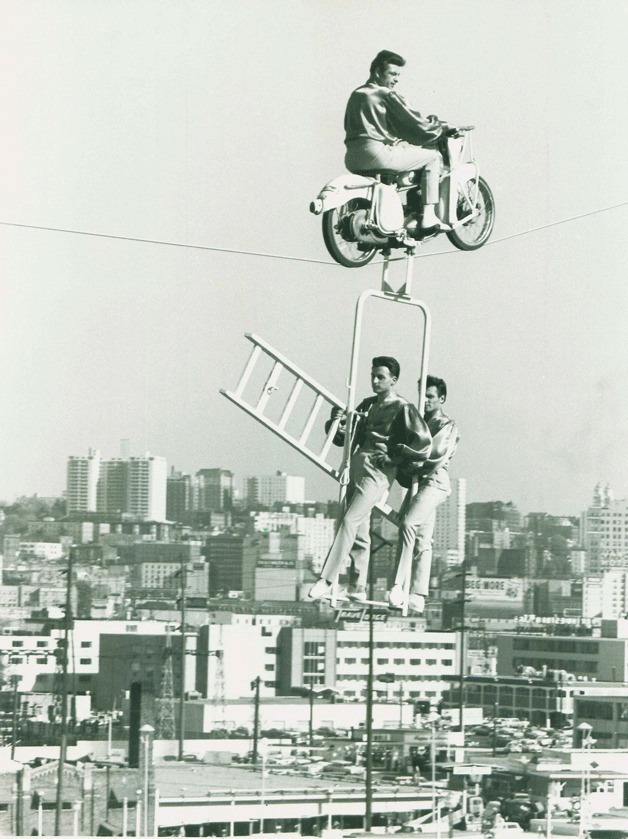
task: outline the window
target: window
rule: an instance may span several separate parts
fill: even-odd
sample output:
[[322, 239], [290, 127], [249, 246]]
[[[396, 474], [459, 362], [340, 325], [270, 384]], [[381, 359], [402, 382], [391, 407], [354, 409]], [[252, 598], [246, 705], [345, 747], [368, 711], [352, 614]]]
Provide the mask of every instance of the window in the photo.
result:
[[265, 667], [265, 671], [274, 671], [274, 664], [266, 664]]
[[47, 658], [45, 657], [38, 657], [35, 661], [39, 664], [46, 664], [47, 662]]
[[15, 648], [20, 648], [24, 646], [24, 641], [22, 640], [13, 640], [12, 643], [12, 647]]
[[82, 641], [80, 645], [82, 649], [83, 648], [91, 648], [92, 646], [92, 642], [90, 641]]
[[404, 663], [404, 659], [394, 659], [394, 664], [397, 665], [403, 665]]
[[265, 647], [265, 653], [268, 654], [276, 654], [277, 652], [277, 648], [275, 647]]
[[389, 660], [388, 658], [378, 658], [377, 660], [377, 664], [380, 665], [388, 664]]
[[347, 665], [352, 664], [356, 664], [357, 659], [355, 658], [348, 658], [344, 661]]
[[452, 659], [444, 659], [441, 663], [445, 666], [451, 666], [453, 663]]
[[40, 648], [45, 647], [47, 646], [46, 641], [41, 641], [41, 640], [36, 642], [36, 647]]
[[437, 664], [437, 660], [435, 659], [426, 659], [426, 665], [430, 666], [431, 665], [435, 665]]
[[80, 660], [80, 664], [83, 665], [89, 665], [92, 663], [92, 659], [90, 658], [81, 658]]
[[421, 665], [421, 659], [410, 659], [410, 665], [417, 666]]
[[265, 687], [274, 688], [276, 687], [276, 682], [274, 681], [265, 681], [264, 684]]

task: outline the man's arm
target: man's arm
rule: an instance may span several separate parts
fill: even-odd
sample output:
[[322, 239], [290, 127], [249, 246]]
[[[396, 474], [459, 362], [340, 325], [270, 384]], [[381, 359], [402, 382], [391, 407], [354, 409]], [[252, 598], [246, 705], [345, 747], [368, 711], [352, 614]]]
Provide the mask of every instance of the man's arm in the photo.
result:
[[433, 144], [449, 126], [434, 116], [424, 117], [417, 111], [412, 110], [402, 97], [394, 91], [389, 91], [386, 101], [390, 124], [402, 140], [418, 145]]
[[[328, 433], [334, 421], [340, 419], [339, 425], [333, 440], [333, 444], [340, 447], [344, 445], [346, 432], [346, 410], [335, 406], [331, 410], [330, 418], [326, 422], [324, 427], [326, 433]], [[356, 408], [354, 412], [354, 435], [357, 436], [360, 424], [371, 405], [373, 399], [366, 398]]]

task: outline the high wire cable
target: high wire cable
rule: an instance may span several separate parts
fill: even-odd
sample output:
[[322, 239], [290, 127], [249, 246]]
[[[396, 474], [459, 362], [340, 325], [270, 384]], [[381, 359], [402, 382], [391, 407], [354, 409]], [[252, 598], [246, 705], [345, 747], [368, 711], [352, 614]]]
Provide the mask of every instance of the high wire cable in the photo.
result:
[[[335, 261], [295, 256], [291, 255], [213, 246], [127, 236], [96, 232], [4, 221], [0, 221], [2, 226], [33, 230], [62, 233], [73, 235], [164, 246], [185, 249], [205, 251], [300, 262], [328, 265], [340, 267]], [[626, 201], [537, 226], [490, 240], [486, 245], [494, 245], [508, 240], [591, 216], [611, 211], [628, 205]], [[457, 252], [448, 250], [425, 254], [415, 254], [414, 258], [428, 258]], [[406, 257], [395, 257], [390, 261], [395, 261]]]

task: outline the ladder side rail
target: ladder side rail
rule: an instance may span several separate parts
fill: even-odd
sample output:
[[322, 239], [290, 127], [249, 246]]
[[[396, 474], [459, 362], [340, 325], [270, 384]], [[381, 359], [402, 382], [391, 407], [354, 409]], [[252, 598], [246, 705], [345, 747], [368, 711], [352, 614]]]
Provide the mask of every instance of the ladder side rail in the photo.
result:
[[263, 415], [257, 412], [254, 408], [239, 397], [234, 393], [225, 389], [220, 389], [220, 393], [270, 430], [275, 434], [300, 452], [334, 479], [339, 480], [339, 472], [321, 459], [319, 455], [300, 444], [299, 440], [291, 436], [283, 429], [279, 429], [276, 424]]
[[262, 348], [254, 344], [250, 354], [235, 390], [235, 394], [240, 398], [248, 382], [256, 363], [262, 352]]
[[256, 409], [260, 414], [263, 413], [264, 409], [270, 398], [277, 388], [276, 386], [284, 366], [276, 360], [262, 389], [260, 396], [256, 405]]
[[311, 388], [322, 395], [325, 399], [333, 405], [338, 407], [345, 408], [340, 400], [317, 381], [292, 362], [284, 355], [280, 353], [258, 336], [252, 333], [245, 333], [245, 337], [250, 341], [261, 348], [266, 354], [272, 357], [298, 378], [301, 379]]

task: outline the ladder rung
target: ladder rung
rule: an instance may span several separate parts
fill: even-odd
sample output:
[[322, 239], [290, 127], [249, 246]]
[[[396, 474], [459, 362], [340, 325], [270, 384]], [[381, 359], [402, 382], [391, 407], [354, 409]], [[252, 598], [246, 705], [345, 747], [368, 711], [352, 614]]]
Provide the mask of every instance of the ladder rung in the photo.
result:
[[298, 397], [303, 385], [303, 380], [298, 377], [295, 381], [290, 395], [278, 424], [278, 428], [283, 429], [287, 423], [289, 417]]
[[322, 395], [319, 392], [316, 397], [315, 401], [305, 425], [299, 441], [301, 445], [305, 445], [306, 442], [313, 427], [324, 400]]
[[325, 459], [328, 454], [339, 427], [341, 421], [341, 417], [332, 422], [323, 447], [320, 453], [320, 458]]
[[242, 396], [243, 391], [247, 384], [256, 362], [262, 351], [260, 346], [254, 344], [252, 351], [246, 364], [235, 391], [238, 397]]
[[277, 361], [276, 360], [264, 385], [259, 399], [256, 406], [256, 410], [261, 413], [265, 407], [273, 393], [277, 389], [276, 385], [284, 365]]

